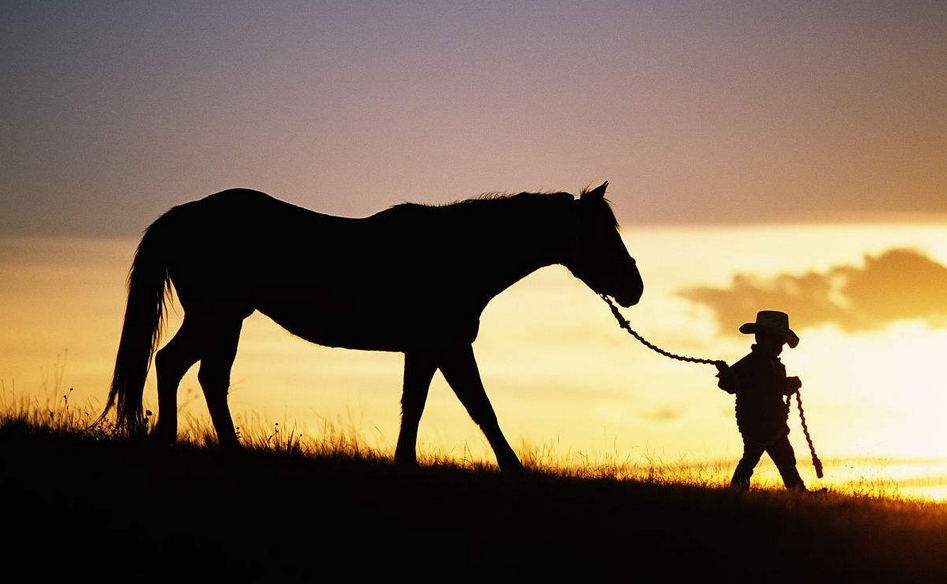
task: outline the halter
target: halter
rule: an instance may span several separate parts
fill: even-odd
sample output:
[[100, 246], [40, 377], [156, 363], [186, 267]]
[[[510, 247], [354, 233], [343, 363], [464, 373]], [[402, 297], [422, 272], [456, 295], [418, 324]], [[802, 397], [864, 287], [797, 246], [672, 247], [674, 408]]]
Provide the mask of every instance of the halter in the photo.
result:
[[[652, 344], [631, 328], [628, 320], [624, 318], [610, 298], [604, 294], [598, 294], [609, 306], [613, 315], [621, 328], [625, 330], [637, 340], [650, 349], [666, 357], [679, 361], [702, 364], [726, 365], [726, 361], [684, 356], [671, 353]], [[816, 453], [808, 428], [801, 399], [800, 391], [798, 389], [795, 393], [802, 427], [812, 458], [812, 463], [818, 478], [823, 478], [823, 465]], [[787, 411], [791, 404], [791, 396], [786, 396]]]

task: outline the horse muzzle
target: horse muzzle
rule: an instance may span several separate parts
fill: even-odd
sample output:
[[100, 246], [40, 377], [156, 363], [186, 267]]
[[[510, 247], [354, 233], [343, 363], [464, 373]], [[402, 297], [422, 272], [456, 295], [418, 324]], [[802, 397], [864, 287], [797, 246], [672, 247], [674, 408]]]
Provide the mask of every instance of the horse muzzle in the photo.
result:
[[632, 259], [630, 269], [626, 277], [627, 284], [620, 289], [614, 296], [615, 299], [622, 307], [627, 308], [638, 303], [643, 293], [643, 281], [635, 263]]

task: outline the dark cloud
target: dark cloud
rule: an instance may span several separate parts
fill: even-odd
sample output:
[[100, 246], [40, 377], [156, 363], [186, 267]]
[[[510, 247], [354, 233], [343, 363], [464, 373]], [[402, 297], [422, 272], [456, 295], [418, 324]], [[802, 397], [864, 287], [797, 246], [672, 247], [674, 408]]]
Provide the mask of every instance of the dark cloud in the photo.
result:
[[907, 319], [921, 319], [933, 326], [947, 326], [947, 268], [917, 251], [909, 249], [891, 249], [877, 256], [866, 255], [863, 266], [836, 266], [824, 272], [809, 272], [801, 275], [781, 274], [768, 280], [741, 274], [735, 275], [729, 288], [696, 287], [678, 291], [680, 296], [705, 305], [713, 309], [722, 332], [736, 333], [741, 323], [754, 320], [757, 310], [774, 309], [789, 313], [791, 325], [795, 330], [827, 324], [834, 324], [849, 332], [879, 329], [895, 321]]

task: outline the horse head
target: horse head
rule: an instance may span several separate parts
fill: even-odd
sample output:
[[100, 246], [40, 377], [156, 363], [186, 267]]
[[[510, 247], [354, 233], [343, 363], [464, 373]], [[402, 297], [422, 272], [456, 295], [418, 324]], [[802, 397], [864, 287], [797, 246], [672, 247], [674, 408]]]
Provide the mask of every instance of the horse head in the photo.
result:
[[574, 204], [575, 223], [574, 228], [574, 240], [570, 243], [571, 250], [564, 264], [571, 272], [595, 292], [613, 297], [621, 306], [628, 307], [638, 303], [643, 291], [643, 282], [634, 259], [629, 254], [620, 236], [617, 221], [608, 201], [604, 197], [608, 183], [589, 191], [583, 191]]

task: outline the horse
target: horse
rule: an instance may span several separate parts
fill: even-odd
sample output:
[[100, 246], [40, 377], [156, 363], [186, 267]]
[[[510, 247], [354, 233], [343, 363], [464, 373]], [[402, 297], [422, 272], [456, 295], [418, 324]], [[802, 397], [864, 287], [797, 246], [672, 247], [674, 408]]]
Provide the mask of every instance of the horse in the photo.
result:
[[[394, 458], [398, 464], [416, 465], [417, 430], [432, 378], [438, 368], [486, 437], [502, 470], [523, 468], [504, 436], [482, 383], [472, 347], [478, 333], [481, 313], [494, 296], [541, 267], [560, 263], [596, 293], [611, 296], [625, 308], [639, 302], [644, 282], [619, 235], [617, 220], [605, 195], [607, 182], [594, 189], [584, 189], [578, 197], [564, 192], [485, 195], [444, 205], [400, 204], [365, 218], [343, 218], [316, 213], [249, 189], [230, 189], [171, 208], [147, 228], [137, 248], [127, 281], [127, 302], [111, 385], [102, 419], [115, 407], [119, 430], [144, 433], [143, 389], [153, 356], [157, 379], [158, 415], [150, 438], [171, 444], [177, 436], [177, 389], [185, 372], [200, 361], [198, 377], [221, 449], [240, 447], [226, 399], [243, 320], [257, 310], [297, 336], [324, 346], [405, 353], [400, 427]], [[156, 352], [172, 284], [185, 315], [173, 339]]]

